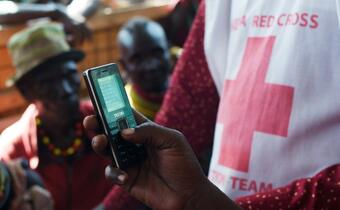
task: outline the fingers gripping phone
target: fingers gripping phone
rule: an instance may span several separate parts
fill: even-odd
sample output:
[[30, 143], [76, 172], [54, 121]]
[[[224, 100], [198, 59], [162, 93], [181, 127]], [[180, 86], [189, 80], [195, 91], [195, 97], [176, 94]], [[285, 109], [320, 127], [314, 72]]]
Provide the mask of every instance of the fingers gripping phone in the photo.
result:
[[86, 70], [83, 74], [90, 97], [95, 109], [98, 118], [109, 141], [114, 162], [118, 168], [124, 169], [140, 161], [145, 154], [144, 146], [142, 145], [135, 144], [125, 141], [120, 137], [119, 132], [124, 129], [136, 127], [136, 122], [126, 94], [120, 74], [117, 65], [112, 63]]

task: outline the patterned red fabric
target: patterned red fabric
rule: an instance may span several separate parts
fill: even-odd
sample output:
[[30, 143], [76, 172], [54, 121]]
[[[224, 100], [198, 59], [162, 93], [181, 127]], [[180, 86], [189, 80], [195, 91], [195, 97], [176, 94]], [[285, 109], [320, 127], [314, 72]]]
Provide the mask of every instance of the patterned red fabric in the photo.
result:
[[328, 168], [319, 173], [315, 177], [295, 181], [289, 185], [264, 193], [259, 193], [254, 195], [238, 198], [237, 203], [245, 209], [254, 210], [260, 210], [264, 209], [268, 210], [291, 209], [313, 209], [334, 210], [340, 208], [340, 166], [336, 165]]
[[[204, 54], [203, 38], [204, 36], [204, 2], [199, 10], [191, 32], [184, 48], [184, 52], [178, 63], [173, 75], [170, 89], [166, 96], [161, 109], [156, 119], [157, 122], [169, 127], [182, 131], [198, 156], [212, 145], [213, 137], [213, 133], [219, 99], [208, 69]], [[322, 171], [313, 177], [297, 180], [286, 186], [264, 193], [259, 193], [249, 196], [239, 198], [236, 202], [245, 209], [253, 210], [256, 209], [266, 210], [273, 209], [277, 210], [282, 209], [340, 209], [340, 165], [336, 165]]]
[[204, 7], [200, 7], [196, 18], [192, 26], [192, 29], [185, 44], [183, 53], [178, 61], [174, 71], [168, 91], [164, 99], [163, 104], [155, 120], [158, 123], [181, 131], [186, 136], [194, 151], [197, 155], [211, 148], [213, 140], [214, 128], [216, 119], [219, 97], [213, 81], [210, 75], [203, 50], [204, 28]]

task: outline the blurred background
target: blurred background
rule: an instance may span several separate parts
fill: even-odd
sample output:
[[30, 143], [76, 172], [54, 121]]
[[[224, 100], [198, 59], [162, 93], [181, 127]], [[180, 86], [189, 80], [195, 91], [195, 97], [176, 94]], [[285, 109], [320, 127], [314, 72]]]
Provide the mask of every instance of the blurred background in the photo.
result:
[[[133, 17], [140, 16], [154, 20], [160, 23], [164, 29], [169, 42], [169, 51], [173, 59], [174, 64], [179, 56], [193, 19], [200, 0], [97, 0], [100, 2], [86, 19], [86, 24], [92, 33], [92, 38], [74, 46], [72, 46], [83, 51], [86, 55], [85, 59], [78, 64], [79, 73], [91, 67], [113, 62], [117, 63], [120, 57], [120, 53], [117, 44], [117, 34], [121, 26]], [[14, 33], [27, 27], [32, 24], [32, 20], [28, 20], [23, 22], [16, 22], [8, 24], [0, 23], [0, 132], [18, 119], [27, 106], [27, 102], [23, 99], [15, 88], [10, 88], [6, 87], [5, 82], [10, 76], [14, 74], [14, 69], [6, 46], [9, 39]], [[87, 92], [82, 81], [81, 92], [81, 97], [87, 98]], [[121, 68], [123, 77], [125, 78], [124, 69]], [[0, 12], [9, 9], [4, 7], [0, 11]], [[82, 5], [72, 5], [75, 8]]]

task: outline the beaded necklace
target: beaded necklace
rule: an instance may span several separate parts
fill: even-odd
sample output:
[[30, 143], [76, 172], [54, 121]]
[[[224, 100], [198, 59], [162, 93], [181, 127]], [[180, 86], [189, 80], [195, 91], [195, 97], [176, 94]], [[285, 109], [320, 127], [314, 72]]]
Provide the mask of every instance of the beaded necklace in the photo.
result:
[[55, 146], [51, 141], [50, 137], [46, 135], [46, 133], [43, 128], [42, 122], [40, 118], [36, 118], [36, 122], [38, 133], [40, 137], [41, 141], [46, 148], [50, 151], [52, 155], [59, 157], [66, 157], [71, 156], [75, 154], [83, 147], [82, 136], [83, 133], [81, 123], [79, 122], [75, 124], [75, 132], [76, 136], [74, 140], [72, 145], [66, 148], [63, 148]]

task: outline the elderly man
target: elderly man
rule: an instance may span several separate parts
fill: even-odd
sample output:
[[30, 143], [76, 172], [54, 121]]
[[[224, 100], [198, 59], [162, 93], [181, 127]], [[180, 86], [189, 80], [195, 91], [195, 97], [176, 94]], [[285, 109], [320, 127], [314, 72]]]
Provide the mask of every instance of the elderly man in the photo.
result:
[[136, 110], [142, 113], [150, 119], [153, 119], [159, 109], [168, 86], [168, 80], [171, 68], [170, 55], [169, 56], [168, 44], [164, 30], [158, 23], [141, 17], [137, 17], [132, 19], [121, 28], [118, 35], [118, 44], [120, 49], [121, 57], [120, 61], [126, 72], [130, 80], [126, 86], [127, 93], [131, 104]]
[[[55, 205], [55, 209], [90, 209], [98, 206], [105, 207], [105, 202], [111, 201], [117, 194], [121, 197], [120, 192], [104, 179], [103, 169], [108, 162], [95, 155], [92, 150], [89, 139], [89, 133], [84, 132], [81, 122], [84, 116], [94, 112], [90, 103], [80, 101], [78, 93], [80, 85], [76, 62], [81, 60], [84, 56], [82, 52], [70, 49], [66, 41], [64, 32], [61, 25], [49, 23], [32, 27], [16, 34], [9, 40], [9, 47], [17, 73], [8, 81], [8, 85], [15, 85], [26, 100], [31, 103], [23, 114], [20, 120], [9, 127], [2, 133], [0, 141], [0, 158], [5, 161], [19, 157], [23, 157], [29, 160], [29, 165], [40, 174], [47, 188], [51, 192]], [[106, 196], [110, 191], [110, 197]]]

